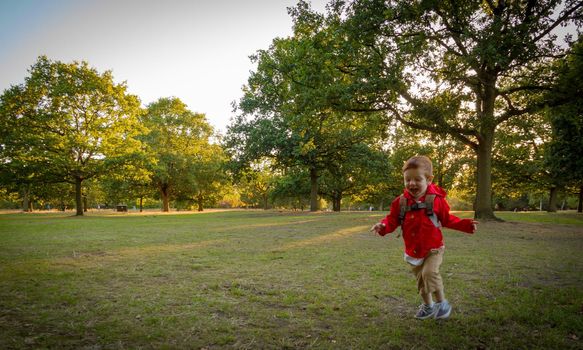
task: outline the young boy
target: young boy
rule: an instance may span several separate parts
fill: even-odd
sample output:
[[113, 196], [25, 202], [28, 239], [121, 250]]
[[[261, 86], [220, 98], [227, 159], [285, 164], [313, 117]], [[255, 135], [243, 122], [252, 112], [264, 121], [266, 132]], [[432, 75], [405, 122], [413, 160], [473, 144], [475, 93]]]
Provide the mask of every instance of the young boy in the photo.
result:
[[449, 317], [452, 308], [445, 298], [443, 284], [439, 269], [442, 262], [445, 247], [440, 227], [442, 226], [468, 233], [475, 233], [478, 222], [471, 219], [461, 219], [449, 213], [450, 208], [445, 199], [446, 194], [444, 190], [431, 183], [433, 177], [431, 160], [424, 156], [415, 156], [407, 160], [403, 168], [404, 182], [405, 188], [404, 193], [392, 202], [390, 212], [381, 222], [374, 225], [371, 230], [383, 236], [394, 231], [397, 227], [401, 225], [405, 247], [404, 260], [412, 266], [412, 271], [416, 276], [418, 290], [423, 300], [415, 317], [419, 319], [425, 319], [429, 318], [444, 319]]

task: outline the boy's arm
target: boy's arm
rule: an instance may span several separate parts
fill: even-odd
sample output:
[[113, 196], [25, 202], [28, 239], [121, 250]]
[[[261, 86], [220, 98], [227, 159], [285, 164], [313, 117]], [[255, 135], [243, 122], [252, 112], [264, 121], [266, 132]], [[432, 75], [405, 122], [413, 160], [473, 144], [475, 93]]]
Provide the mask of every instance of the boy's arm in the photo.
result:
[[440, 207], [437, 214], [442, 226], [460, 231], [471, 234], [475, 232], [477, 227], [478, 222], [472, 219], [462, 219], [454, 215], [450, 214], [450, 207], [445, 199], [441, 198], [440, 203]]
[[392, 202], [389, 214], [384, 218], [378, 224], [374, 226], [372, 230], [377, 232], [379, 235], [383, 236], [394, 231], [399, 225], [399, 214], [400, 210], [399, 205], [399, 196], [398, 198]]

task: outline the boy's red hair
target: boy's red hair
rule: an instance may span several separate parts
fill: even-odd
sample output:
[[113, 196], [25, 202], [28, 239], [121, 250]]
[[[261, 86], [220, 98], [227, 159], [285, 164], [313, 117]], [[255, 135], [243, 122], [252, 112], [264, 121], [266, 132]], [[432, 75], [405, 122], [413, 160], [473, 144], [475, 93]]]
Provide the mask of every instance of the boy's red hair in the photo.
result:
[[426, 176], [433, 176], [433, 172], [432, 161], [426, 156], [413, 156], [406, 161], [402, 169], [403, 173], [404, 172], [409, 169], [417, 169], [421, 168], [425, 170], [426, 172]]

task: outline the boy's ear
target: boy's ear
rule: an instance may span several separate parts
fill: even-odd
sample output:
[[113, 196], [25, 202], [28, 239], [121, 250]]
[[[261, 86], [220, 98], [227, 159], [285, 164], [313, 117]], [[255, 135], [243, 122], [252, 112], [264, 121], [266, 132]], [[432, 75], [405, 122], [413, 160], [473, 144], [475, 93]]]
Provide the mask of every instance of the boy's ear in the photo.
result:
[[428, 175], [427, 177], [427, 181], [429, 182], [433, 182], [432, 181], [434, 177], [433, 175]]

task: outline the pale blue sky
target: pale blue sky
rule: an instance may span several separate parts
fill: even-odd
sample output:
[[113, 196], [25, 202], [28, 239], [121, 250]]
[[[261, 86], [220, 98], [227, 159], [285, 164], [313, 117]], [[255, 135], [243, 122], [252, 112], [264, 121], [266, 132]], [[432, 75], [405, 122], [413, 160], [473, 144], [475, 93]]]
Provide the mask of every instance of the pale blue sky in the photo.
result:
[[[291, 34], [291, 19], [287, 13], [287, 8], [296, 4], [294, 0], [89, 0], [0, 0], [0, 90], [23, 82], [29, 68], [39, 55], [47, 55], [50, 59], [64, 61], [85, 60], [100, 71], [111, 70], [117, 82], [126, 81], [130, 92], [139, 96], [144, 105], [161, 97], [176, 96], [186, 103], [192, 111], [204, 113], [215, 128], [224, 131], [232, 115], [231, 102], [241, 97], [241, 88], [254, 68], [248, 57], [260, 49], [267, 49], [274, 37], [284, 37]], [[313, 8], [323, 13], [326, 0], [312, 0]]]

